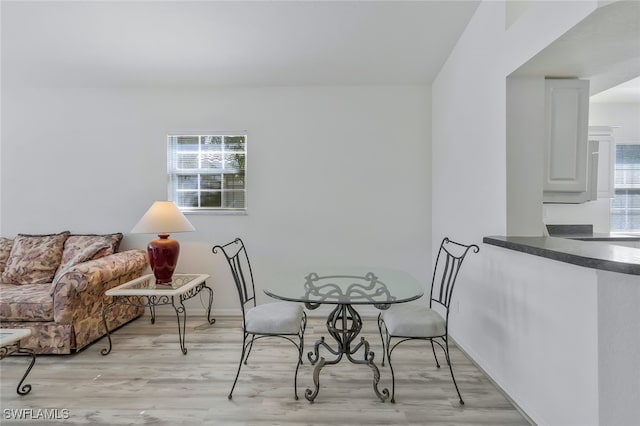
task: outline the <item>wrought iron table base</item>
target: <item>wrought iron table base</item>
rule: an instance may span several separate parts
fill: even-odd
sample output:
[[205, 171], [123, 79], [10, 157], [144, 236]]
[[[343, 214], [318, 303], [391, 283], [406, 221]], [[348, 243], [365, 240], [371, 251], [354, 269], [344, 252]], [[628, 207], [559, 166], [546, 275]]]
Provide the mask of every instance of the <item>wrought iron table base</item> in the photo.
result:
[[187, 349], [185, 345], [186, 331], [186, 311], [183, 302], [193, 297], [205, 288], [209, 294], [209, 300], [207, 310], [207, 320], [209, 324], [214, 324], [216, 320], [211, 318], [211, 310], [213, 299], [213, 290], [202, 282], [187, 292], [179, 295], [178, 299], [179, 305], [176, 305], [176, 301], [174, 296], [166, 295], [139, 295], [113, 296], [112, 303], [104, 306], [102, 314], [103, 322], [108, 340], [108, 347], [101, 350], [101, 355], [106, 355], [110, 353], [112, 348], [112, 342], [106, 318], [106, 314], [111, 307], [117, 304], [125, 304], [133, 306], [138, 306], [149, 307], [151, 316], [151, 323], [155, 324], [155, 307], [163, 305], [172, 305], [176, 313], [177, 322], [180, 347], [183, 354], [187, 355]]
[[16, 390], [19, 395], [26, 395], [31, 391], [32, 387], [30, 384], [23, 384], [27, 376], [33, 367], [35, 363], [36, 359], [36, 355], [34, 351], [30, 349], [20, 347], [20, 341], [9, 345], [4, 346], [0, 348], [0, 360], [11, 354], [16, 353], [25, 354], [31, 356], [31, 361], [27, 369], [19, 383]]
[[[313, 376], [315, 389], [306, 389], [305, 394], [306, 399], [313, 403], [318, 394], [320, 386], [319, 378], [321, 370], [327, 365], [336, 364], [341, 361], [344, 355], [351, 362], [355, 364], [365, 364], [371, 368], [373, 376], [373, 390], [383, 403], [390, 395], [388, 388], [379, 391], [380, 372], [374, 361], [374, 352], [370, 350], [369, 342], [363, 337], [353, 346], [356, 338], [362, 329], [362, 320], [357, 311], [349, 304], [337, 304], [327, 319], [327, 330], [337, 343], [337, 349], [332, 348], [322, 336], [315, 344], [313, 352], [308, 352], [308, 358], [312, 365], [315, 365]], [[337, 357], [327, 361], [324, 357], [320, 357], [319, 350], [321, 346]], [[353, 356], [361, 349], [365, 350], [363, 359], [357, 359]], [[320, 305], [305, 303], [307, 309], [315, 309]]]

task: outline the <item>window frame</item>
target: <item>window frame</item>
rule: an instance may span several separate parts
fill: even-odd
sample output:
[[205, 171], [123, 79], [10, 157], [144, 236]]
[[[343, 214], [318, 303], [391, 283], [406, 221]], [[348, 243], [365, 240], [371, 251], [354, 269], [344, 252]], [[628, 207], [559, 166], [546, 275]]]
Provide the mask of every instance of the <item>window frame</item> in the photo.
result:
[[[248, 214], [248, 172], [248, 133], [245, 129], [238, 131], [224, 131], [168, 132], [166, 137], [167, 161], [167, 194], [168, 200], [173, 201], [183, 213], [194, 214], [211, 214], [244, 215]], [[175, 141], [179, 137], [198, 137], [198, 161], [201, 161], [202, 149], [201, 137], [222, 137], [221, 152], [223, 160], [223, 169], [213, 169], [209, 172], [198, 164], [196, 169], [181, 169], [176, 166], [178, 150]], [[192, 174], [217, 176], [222, 174], [221, 186], [219, 191], [221, 198], [219, 207], [200, 207], [184, 206], [180, 204], [178, 195], [181, 191], [177, 184], [179, 176], [187, 176]], [[244, 163], [242, 169], [235, 169], [244, 171], [244, 189], [228, 189], [224, 187], [224, 155], [229, 152], [244, 154]], [[242, 192], [244, 199], [243, 207], [224, 207], [224, 197], [227, 192]], [[224, 137], [244, 137], [244, 150], [225, 151]], [[200, 197], [203, 192], [209, 192], [200, 187], [202, 179], [197, 179], [197, 188], [192, 190]], [[214, 190], [210, 192], [219, 192]], [[186, 172], [183, 170], [191, 170]]]

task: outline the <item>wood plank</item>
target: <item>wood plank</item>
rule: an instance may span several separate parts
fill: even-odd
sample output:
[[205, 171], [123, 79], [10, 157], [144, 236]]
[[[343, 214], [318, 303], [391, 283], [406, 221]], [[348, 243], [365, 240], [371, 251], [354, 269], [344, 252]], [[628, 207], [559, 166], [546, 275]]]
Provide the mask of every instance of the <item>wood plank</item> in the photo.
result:
[[[412, 342], [394, 352], [396, 379], [396, 403], [379, 402], [372, 389], [372, 376], [369, 367], [345, 362], [323, 368], [320, 378], [321, 388], [315, 403], [309, 403], [304, 397], [305, 388], [313, 386], [313, 368], [306, 359], [298, 375], [298, 402], [293, 397], [293, 374], [296, 362], [296, 350], [290, 343], [280, 339], [264, 339], [256, 343], [248, 364], [243, 367], [232, 401], [226, 398], [236, 373], [241, 347], [240, 319], [236, 317], [219, 317], [214, 325], [208, 325], [203, 316], [189, 316], [186, 335], [187, 356], [180, 353], [175, 316], [159, 316], [152, 325], [147, 315], [112, 333], [113, 347], [110, 355], [102, 356], [99, 352], [108, 344], [104, 338], [76, 354], [60, 356], [39, 356], [27, 380], [33, 387], [30, 394], [21, 397], [14, 391], [29, 361], [26, 357], [12, 356], [0, 362], [2, 425], [30, 423], [13, 417], [18, 414], [29, 415], [24, 409], [31, 409], [35, 415], [39, 409], [68, 410], [69, 419], [64, 420], [64, 424], [121, 425], [127, 424], [182, 425], [436, 425], [526, 425], [530, 424], [496, 387], [456, 347], [452, 348], [454, 370], [466, 404], [460, 407], [447, 367], [437, 369], [429, 346]], [[389, 366], [381, 367], [381, 346], [375, 318], [365, 318], [364, 334], [372, 345], [381, 374], [381, 387], [391, 386]], [[313, 348], [313, 343], [326, 332], [323, 318], [310, 318], [305, 337], [305, 354]]]

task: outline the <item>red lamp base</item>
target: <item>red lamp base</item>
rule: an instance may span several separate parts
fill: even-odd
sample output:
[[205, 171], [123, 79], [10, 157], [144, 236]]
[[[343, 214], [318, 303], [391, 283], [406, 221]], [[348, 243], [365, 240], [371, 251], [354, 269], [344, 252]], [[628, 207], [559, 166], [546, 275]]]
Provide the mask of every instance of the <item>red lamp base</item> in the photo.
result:
[[176, 267], [180, 249], [178, 241], [174, 239], [169, 239], [169, 234], [158, 234], [159, 239], [151, 241], [148, 245], [147, 249], [150, 265], [154, 273], [156, 280], [156, 284], [164, 284], [172, 282], [172, 276]]

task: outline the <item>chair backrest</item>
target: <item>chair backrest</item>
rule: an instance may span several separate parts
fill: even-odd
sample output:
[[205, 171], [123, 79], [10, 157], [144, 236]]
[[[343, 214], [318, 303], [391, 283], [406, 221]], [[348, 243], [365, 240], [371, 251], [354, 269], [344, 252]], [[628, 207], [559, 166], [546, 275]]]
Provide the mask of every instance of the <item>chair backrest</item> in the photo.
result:
[[447, 317], [455, 283], [460, 269], [464, 259], [471, 248], [475, 254], [479, 252], [479, 248], [476, 244], [466, 245], [450, 240], [446, 236], [442, 241], [440, 246], [434, 267], [431, 290], [430, 307], [435, 302], [445, 307]]
[[236, 238], [235, 240], [223, 245], [217, 245], [212, 248], [212, 251], [215, 255], [221, 251], [225, 256], [229, 265], [238, 293], [243, 316], [244, 319], [246, 305], [250, 303], [251, 307], [256, 307], [255, 292], [255, 288], [252, 270], [248, 255], [244, 243], [240, 238]]

